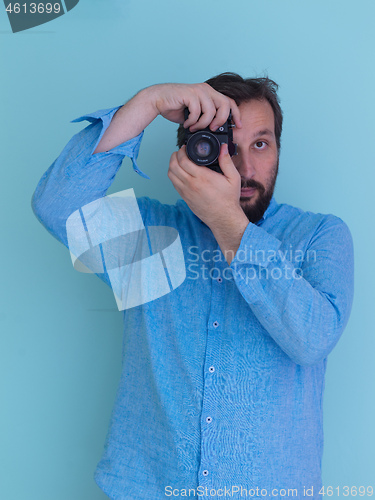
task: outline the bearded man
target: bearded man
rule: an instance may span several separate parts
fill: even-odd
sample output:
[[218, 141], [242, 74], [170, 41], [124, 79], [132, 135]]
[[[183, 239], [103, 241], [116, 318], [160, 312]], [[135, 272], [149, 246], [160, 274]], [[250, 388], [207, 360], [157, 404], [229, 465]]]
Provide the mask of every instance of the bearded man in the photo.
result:
[[[167, 496], [209, 496], [295, 498], [320, 498], [323, 439], [323, 393], [327, 357], [338, 341], [349, 319], [353, 296], [353, 250], [351, 234], [345, 223], [337, 216], [308, 212], [276, 201], [273, 195], [278, 172], [282, 118], [276, 83], [268, 78], [244, 78], [234, 73], [224, 73], [199, 84], [158, 84], [141, 90], [123, 106], [92, 113], [74, 121], [89, 120], [91, 124], [74, 136], [38, 183], [31, 205], [40, 222], [68, 248], [66, 223], [69, 216], [83, 206], [104, 197], [126, 155], [132, 159], [134, 171], [147, 179], [136, 163], [144, 129], [159, 115], [178, 124], [178, 151], [171, 155], [168, 177], [182, 198], [173, 206], [144, 196], [136, 199], [145, 226], [168, 226], [178, 230], [187, 268], [184, 282], [163, 296], [124, 311], [124, 346], [121, 378], [102, 457], [94, 473], [97, 484], [111, 499], [161, 499]], [[233, 139], [239, 154], [230, 157], [227, 145], [222, 143], [218, 160], [221, 173], [190, 161], [184, 143], [185, 130], [192, 132], [209, 127], [214, 133], [231, 115], [234, 124]], [[109, 272], [95, 273], [110, 286]], [[186, 107], [190, 111], [187, 120], [183, 114]]]

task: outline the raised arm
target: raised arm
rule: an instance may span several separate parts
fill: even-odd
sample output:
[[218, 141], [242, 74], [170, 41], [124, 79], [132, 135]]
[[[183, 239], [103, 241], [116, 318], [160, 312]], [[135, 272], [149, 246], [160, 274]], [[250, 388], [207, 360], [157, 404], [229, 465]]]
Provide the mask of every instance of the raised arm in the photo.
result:
[[[210, 124], [212, 129], [223, 124], [226, 120], [230, 111], [240, 128], [239, 112], [235, 102], [204, 84], [165, 84], [155, 85], [142, 90], [123, 106], [96, 112], [72, 121], [88, 120], [92, 123], [72, 138], [59, 156], [42, 176], [32, 197], [32, 208], [37, 218], [55, 238], [68, 247], [66, 221], [71, 214], [93, 201], [105, 196], [119, 169], [125, 156], [132, 158], [134, 170], [143, 177], [150, 178], [138, 168], [136, 161], [144, 130], [159, 114], [169, 120], [186, 126], [204, 127]], [[190, 112], [188, 120], [184, 123], [184, 107], [188, 107]], [[98, 275], [102, 279], [108, 283], [108, 278]]]
[[[97, 153], [109, 150], [141, 133], [159, 114], [170, 121], [177, 123], [184, 123], [185, 128], [190, 127], [191, 131], [210, 126], [211, 130], [215, 130], [225, 122], [231, 110], [236, 126], [241, 127], [240, 117], [238, 108], [233, 100], [219, 93], [207, 84], [201, 84], [159, 84], [144, 89], [118, 110], [114, 116], [108, 128], [103, 135], [94, 152]], [[184, 122], [184, 110], [185, 106], [190, 110], [189, 118]]]

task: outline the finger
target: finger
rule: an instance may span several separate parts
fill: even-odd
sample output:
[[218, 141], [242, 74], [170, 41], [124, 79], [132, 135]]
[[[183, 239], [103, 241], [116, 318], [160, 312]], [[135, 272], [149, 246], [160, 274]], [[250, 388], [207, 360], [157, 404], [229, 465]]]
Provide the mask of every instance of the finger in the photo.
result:
[[180, 149], [176, 154], [176, 159], [179, 168], [183, 169], [186, 173], [190, 175], [190, 177], [195, 177], [200, 176], [202, 172], [201, 171], [202, 167], [197, 165], [188, 158], [186, 151], [186, 145], [183, 145]]
[[183, 181], [178, 177], [176, 175], [173, 171], [169, 170], [168, 172], [168, 176], [176, 190], [178, 191], [181, 196], [182, 196], [183, 187], [184, 185]]
[[[189, 169], [189, 163], [191, 163], [184, 152], [180, 152], [182, 148], [186, 149], [184, 145], [178, 152], [174, 152], [171, 157], [170, 162], [169, 168], [182, 182], [186, 183], [191, 181], [193, 177]], [[196, 167], [195, 163], [192, 165]]]
[[231, 104], [232, 120], [236, 127], [238, 128], [242, 128], [242, 124], [241, 119], [240, 112], [239, 108], [236, 103], [233, 99], [230, 99]]
[[194, 124], [199, 120], [201, 113], [201, 104], [198, 98], [196, 97], [187, 102], [187, 106], [189, 110], [189, 115], [187, 119], [183, 124], [184, 128], [187, 128]]
[[219, 165], [225, 177], [229, 179], [234, 179], [239, 176], [239, 172], [238, 171], [234, 165], [228, 151], [228, 146], [226, 143], [221, 145], [220, 153], [218, 159]]
[[232, 120], [236, 127], [241, 128], [242, 124], [240, 117], [240, 112], [238, 107], [236, 103], [233, 99], [228, 98], [223, 102], [217, 102], [218, 109], [215, 117], [210, 126], [211, 131], [215, 131], [227, 121], [229, 116], [229, 113], [232, 112]]
[[169, 165], [169, 167], [168, 176], [170, 172], [171, 173], [179, 178], [182, 182], [186, 182], [187, 177], [191, 175], [186, 172], [180, 167], [179, 162], [177, 158], [177, 152], [174, 152], [171, 157]]
[[217, 112], [216, 107], [212, 99], [201, 99], [201, 108], [202, 114], [199, 119], [194, 125], [190, 127], [190, 131], [193, 132], [203, 129], [209, 126], [215, 116], [216, 112]]
[[215, 118], [211, 121], [210, 130], [215, 131], [227, 121], [229, 116], [230, 110], [230, 104], [229, 100], [225, 100], [220, 103], [221, 104], [217, 103], [218, 108], [217, 109]]

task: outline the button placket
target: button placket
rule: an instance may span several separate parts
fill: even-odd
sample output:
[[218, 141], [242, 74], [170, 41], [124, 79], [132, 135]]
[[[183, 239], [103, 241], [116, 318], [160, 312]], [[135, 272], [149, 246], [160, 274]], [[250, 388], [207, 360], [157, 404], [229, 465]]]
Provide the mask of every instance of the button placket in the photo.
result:
[[[200, 469], [201, 485], [206, 486], [211, 482], [214, 477], [214, 468], [217, 464], [217, 440], [216, 438], [218, 430], [217, 426], [218, 422], [215, 415], [218, 410], [217, 391], [215, 387], [217, 380], [213, 375], [218, 367], [221, 344], [221, 339], [223, 319], [223, 310], [222, 305], [225, 299], [225, 288], [222, 275], [213, 277], [212, 281], [211, 306], [207, 326], [207, 340], [205, 358], [204, 383], [204, 387], [201, 418], [201, 454]], [[220, 271], [225, 264], [218, 266]]]

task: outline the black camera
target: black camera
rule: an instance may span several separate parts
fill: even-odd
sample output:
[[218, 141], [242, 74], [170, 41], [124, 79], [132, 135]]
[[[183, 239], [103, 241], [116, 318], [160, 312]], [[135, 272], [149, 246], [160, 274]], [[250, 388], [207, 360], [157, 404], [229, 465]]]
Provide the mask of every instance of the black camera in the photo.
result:
[[[232, 156], [237, 154], [237, 144], [233, 144], [233, 129], [235, 126], [232, 122], [232, 117], [230, 112], [228, 120], [213, 133], [208, 127], [191, 133], [188, 128], [185, 131], [185, 135], [186, 153], [191, 161], [198, 165], [205, 166], [219, 173], [223, 173], [219, 165], [218, 160], [221, 144], [226, 143], [228, 144], [228, 151], [231, 157]], [[185, 116], [185, 120], [187, 120], [189, 115], [189, 111], [186, 107], [184, 111]]]

